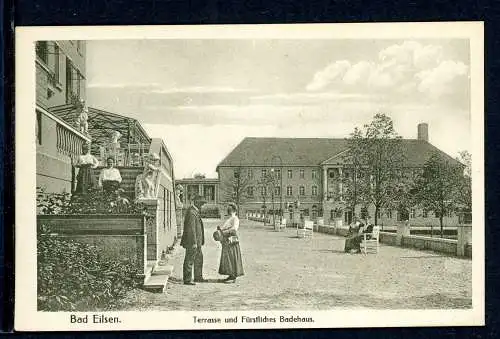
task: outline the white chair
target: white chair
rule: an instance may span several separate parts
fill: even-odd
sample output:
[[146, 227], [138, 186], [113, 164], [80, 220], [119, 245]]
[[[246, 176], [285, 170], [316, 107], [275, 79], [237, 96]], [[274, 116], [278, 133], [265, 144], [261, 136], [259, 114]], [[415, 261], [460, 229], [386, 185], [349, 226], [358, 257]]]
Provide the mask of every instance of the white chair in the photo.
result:
[[281, 226], [279, 227], [284, 228], [286, 229], [287, 225], [286, 223], [286, 219], [284, 218], [282, 218], [281, 222]]
[[297, 228], [297, 236], [300, 238], [310, 236], [312, 239], [313, 235], [313, 229], [314, 225], [313, 221], [309, 220], [305, 220], [303, 226], [303, 228]]
[[365, 255], [366, 254], [370, 251], [375, 251], [373, 252], [378, 253], [379, 249], [379, 241], [380, 227], [378, 226], [374, 226], [372, 232], [373, 233], [363, 233], [363, 239], [361, 245], [362, 251]]

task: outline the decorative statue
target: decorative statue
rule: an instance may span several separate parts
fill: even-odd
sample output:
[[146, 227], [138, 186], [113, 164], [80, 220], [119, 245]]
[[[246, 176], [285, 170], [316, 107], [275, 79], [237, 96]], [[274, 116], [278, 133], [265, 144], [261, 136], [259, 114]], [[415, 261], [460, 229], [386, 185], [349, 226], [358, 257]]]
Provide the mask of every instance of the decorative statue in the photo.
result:
[[88, 109], [86, 106], [82, 106], [81, 109], [80, 113], [77, 119], [77, 126], [81, 133], [88, 134]]
[[181, 185], [177, 185], [176, 187], [175, 194], [175, 202], [176, 210], [182, 210], [183, 206], [182, 200], [181, 196], [183, 192], [183, 188]]
[[110, 146], [115, 146], [113, 147], [119, 148], [119, 144], [118, 141], [121, 137], [122, 136], [120, 132], [118, 131], [113, 131], [110, 136]]
[[149, 158], [144, 168], [143, 173], [137, 176], [135, 186], [135, 195], [137, 200], [144, 199], [153, 199], [157, 198], [157, 195], [159, 183], [159, 167], [154, 164], [159, 161], [159, 156], [153, 153]]

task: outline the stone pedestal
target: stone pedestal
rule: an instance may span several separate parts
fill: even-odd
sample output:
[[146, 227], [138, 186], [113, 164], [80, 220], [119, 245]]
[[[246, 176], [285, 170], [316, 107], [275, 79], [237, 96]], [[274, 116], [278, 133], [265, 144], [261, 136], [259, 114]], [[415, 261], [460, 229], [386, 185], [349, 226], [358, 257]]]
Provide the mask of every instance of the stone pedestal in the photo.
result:
[[467, 244], [471, 244], [472, 242], [472, 229], [471, 225], [459, 225], [457, 229], [457, 256], [465, 256], [465, 249]]
[[397, 225], [396, 242], [396, 246], [402, 246], [403, 242], [403, 237], [409, 236], [410, 234], [410, 226], [409, 222], [402, 222]]
[[158, 199], [140, 199], [139, 202], [143, 204], [146, 208], [148, 215], [146, 218], [146, 225], [147, 247], [147, 260], [160, 260], [162, 252], [158, 242], [159, 241], [158, 236], [159, 231], [158, 227], [159, 213]]

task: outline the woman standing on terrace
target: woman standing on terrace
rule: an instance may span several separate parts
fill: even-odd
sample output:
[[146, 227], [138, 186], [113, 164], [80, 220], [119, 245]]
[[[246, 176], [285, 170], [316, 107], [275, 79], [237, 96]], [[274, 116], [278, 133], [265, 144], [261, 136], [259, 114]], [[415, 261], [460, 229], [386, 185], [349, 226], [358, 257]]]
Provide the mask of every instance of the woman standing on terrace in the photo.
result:
[[82, 147], [82, 152], [83, 154], [78, 157], [75, 167], [79, 168], [77, 179], [77, 184], [74, 194], [86, 194], [89, 190], [95, 186], [95, 181], [93, 171], [99, 164], [98, 160], [90, 153], [90, 145], [86, 142]]
[[107, 157], [107, 167], [101, 170], [99, 178], [98, 186], [104, 190], [104, 192], [109, 193], [115, 192], [119, 187], [120, 183], [122, 182], [122, 178], [118, 169], [114, 167], [115, 161], [114, 157]]

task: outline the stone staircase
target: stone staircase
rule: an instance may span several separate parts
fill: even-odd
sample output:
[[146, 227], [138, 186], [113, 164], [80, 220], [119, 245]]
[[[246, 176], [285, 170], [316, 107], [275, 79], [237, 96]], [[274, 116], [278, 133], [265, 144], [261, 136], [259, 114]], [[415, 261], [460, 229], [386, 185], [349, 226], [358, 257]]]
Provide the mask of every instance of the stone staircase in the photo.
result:
[[[169, 277], [172, 275], [173, 270], [173, 266], [168, 264], [167, 260], [148, 260], [145, 268], [144, 275], [143, 289], [150, 292], [161, 293], [165, 292]], [[135, 199], [135, 182], [138, 175], [142, 173], [143, 169], [142, 167], [117, 167], [119, 170], [122, 178], [122, 182], [120, 186], [124, 191], [123, 195], [130, 199], [131, 201]], [[103, 167], [99, 167], [94, 172], [96, 184], [98, 179], [100, 171]]]
[[165, 292], [169, 278], [172, 274], [173, 270], [173, 266], [163, 261], [159, 261], [157, 262], [153, 261], [149, 261], [146, 268], [143, 289], [150, 292], [161, 293]]

